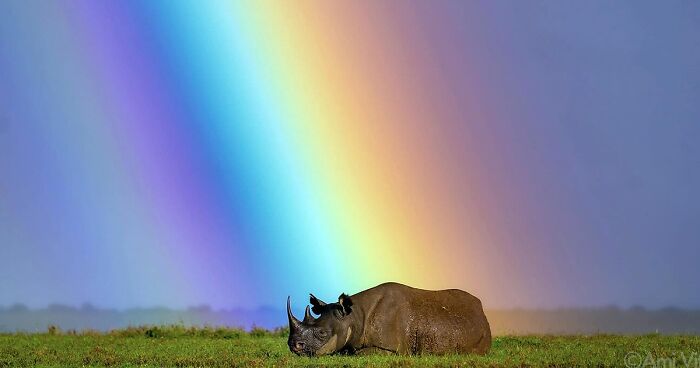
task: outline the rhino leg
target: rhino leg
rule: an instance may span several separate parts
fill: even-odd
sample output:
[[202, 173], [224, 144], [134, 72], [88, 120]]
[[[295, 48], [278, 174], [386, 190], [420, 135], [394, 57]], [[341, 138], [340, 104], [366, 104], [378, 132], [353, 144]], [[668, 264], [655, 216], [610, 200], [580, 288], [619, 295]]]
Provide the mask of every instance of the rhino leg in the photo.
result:
[[394, 355], [397, 353], [396, 352], [389, 350], [383, 349], [376, 347], [366, 347], [368, 348], [363, 348], [355, 351], [356, 356], [357, 355]]

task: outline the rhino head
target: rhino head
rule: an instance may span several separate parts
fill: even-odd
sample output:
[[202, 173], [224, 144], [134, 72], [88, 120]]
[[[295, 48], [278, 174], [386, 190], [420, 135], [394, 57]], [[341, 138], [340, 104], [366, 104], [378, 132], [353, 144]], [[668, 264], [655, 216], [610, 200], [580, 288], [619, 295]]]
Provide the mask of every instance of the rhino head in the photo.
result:
[[[337, 303], [325, 303], [310, 293], [310, 301], [312, 308], [307, 305], [303, 322], [296, 319], [291, 311], [290, 298], [287, 299], [287, 311], [289, 322], [290, 334], [288, 340], [288, 345], [291, 351], [297, 355], [314, 356], [329, 354], [339, 351], [346, 345], [352, 333], [351, 322], [349, 317], [352, 312], [352, 300], [345, 294], [341, 294]], [[320, 317], [313, 317], [311, 311]]]

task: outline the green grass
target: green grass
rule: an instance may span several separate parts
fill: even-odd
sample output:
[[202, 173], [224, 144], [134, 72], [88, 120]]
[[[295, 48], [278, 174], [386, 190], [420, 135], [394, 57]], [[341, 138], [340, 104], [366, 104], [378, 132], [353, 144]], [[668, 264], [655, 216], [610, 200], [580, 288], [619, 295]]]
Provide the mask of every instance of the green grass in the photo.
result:
[[630, 356], [630, 367], [700, 367], [700, 336], [669, 336], [655, 335], [633, 336], [604, 335], [586, 336], [507, 336], [494, 338], [492, 351], [487, 356], [454, 355], [442, 356], [329, 356], [317, 358], [297, 357], [289, 352], [286, 345], [286, 330], [270, 331], [257, 329], [249, 333], [238, 329], [210, 328], [187, 328], [179, 326], [132, 328], [105, 333], [91, 332], [61, 332], [54, 328], [42, 334], [0, 334], [0, 367], [39, 366], [56, 367], [89, 366], [160, 367], [166, 366], [187, 367], [269, 367], [305, 366], [328, 367], [425, 367], [570, 367], [579, 366], [602, 367], [627, 367], [625, 357], [632, 352], [640, 355]]

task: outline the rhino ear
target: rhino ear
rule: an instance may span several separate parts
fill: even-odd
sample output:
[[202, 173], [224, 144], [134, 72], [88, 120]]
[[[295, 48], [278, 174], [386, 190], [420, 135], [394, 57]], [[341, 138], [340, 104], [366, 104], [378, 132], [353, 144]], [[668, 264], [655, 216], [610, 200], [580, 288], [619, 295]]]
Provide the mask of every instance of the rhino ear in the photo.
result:
[[342, 308], [344, 315], [349, 315], [352, 311], [352, 307], [353, 303], [350, 297], [344, 293], [339, 296], [338, 302]]
[[312, 310], [316, 315], [320, 315], [323, 310], [323, 307], [326, 306], [326, 303], [317, 298], [312, 294], [310, 294], [310, 304], [313, 305]]

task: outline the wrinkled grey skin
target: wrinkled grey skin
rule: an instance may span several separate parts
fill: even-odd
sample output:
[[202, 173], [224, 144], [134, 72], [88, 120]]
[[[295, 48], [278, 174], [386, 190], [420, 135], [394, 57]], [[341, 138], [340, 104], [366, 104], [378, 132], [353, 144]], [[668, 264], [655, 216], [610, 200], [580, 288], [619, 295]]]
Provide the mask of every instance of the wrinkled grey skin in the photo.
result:
[[304, 320], [300, 321], [292, 315], [288, 298], [287, 307], [290, 329], [288, 344], [291, 351], [299, 355], [314, 356], [336, 353], [361, 354], [372, 353], [425, 354], [467, 353], [486, 354], [492, 345], [490, 328], [479, 299], [466, 292], [455, 289], [432, 291], [418, 289], [396, 283], [386, 283], [351, 296], [341, 294], [338, 302], [327, 304], [310, 294], [311, 310], [320, 317], [314, 319], [307, 305]]

